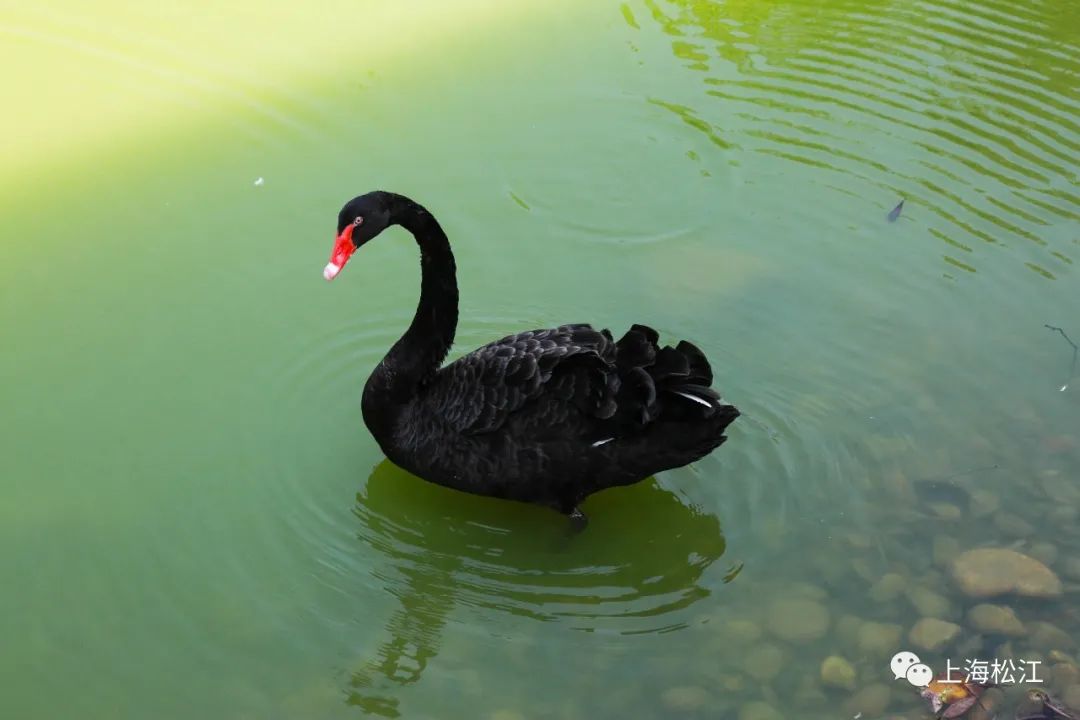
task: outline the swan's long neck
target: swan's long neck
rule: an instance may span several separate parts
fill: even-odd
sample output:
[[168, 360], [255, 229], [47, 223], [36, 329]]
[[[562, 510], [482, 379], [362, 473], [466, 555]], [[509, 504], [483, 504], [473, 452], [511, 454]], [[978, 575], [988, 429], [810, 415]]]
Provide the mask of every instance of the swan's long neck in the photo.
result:
[[394, 413], [418, 392], [419, 388], [439, 369], [453, 342], [457, 325], [459, 296], [456, 280], [456, 266], [448, 238], [434, 217], [420, 205], [402, 196], [395, 196], [391, 209], [390, 223], [400, 225], [413, 234], [420, 249], [422, 278], [419, 303], [411, 324], [373, 372], [365, 387], [363, 406], [365, 420], [378, 439], [378, 429], [392, 419]]

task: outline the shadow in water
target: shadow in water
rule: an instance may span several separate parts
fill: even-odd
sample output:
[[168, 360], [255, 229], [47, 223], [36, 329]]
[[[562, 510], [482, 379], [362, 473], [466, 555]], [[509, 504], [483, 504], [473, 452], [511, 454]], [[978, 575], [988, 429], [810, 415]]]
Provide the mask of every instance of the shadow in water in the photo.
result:
[[[718, 518], [701, 512], [652, 480], [595, 495], [582, 507], [591, 519], [586, 531], [571, 537], [565, 518], [542, 508], [464, 494], [427, 483], [385, 461], [376, 466], [365, 488], [357, 494], [354, 512], [360, 522], [358, 536], [367, 551], [377, 553], [375, 577], [399, 601], [374, 656], [351, 676], [347, 702], [377, 716], [399, 717], [399, 691], [417, 682], [439, 650], [443, 631], [453, 612], [457, 620], [498, 635], [500, 626], [523, 618], [573, 630], [623, 635], [672, 631], [686, 626], [684, 609], [711, 593], [701, 581], [703, 573], [726, 549]], [[715, 580], [728, 583], [737, 573], [737, 569]], [[538, 642], [551, 641], [548, 628]]]

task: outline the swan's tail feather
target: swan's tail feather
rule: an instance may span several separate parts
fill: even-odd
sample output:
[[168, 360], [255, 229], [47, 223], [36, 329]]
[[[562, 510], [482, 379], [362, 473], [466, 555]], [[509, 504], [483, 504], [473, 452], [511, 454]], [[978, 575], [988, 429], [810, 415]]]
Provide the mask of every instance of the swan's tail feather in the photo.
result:
[[693, 410], [703, 418], [713, 418], [719, 413], [723, 415], [729, 415], [734, 412], [729, 421], [733, 421], [738, 415], [738, 411], [731, 405], [725, 402], [719, 394], [711, 388], [693, 384], [683, 385], [665, 388], [670, 392], [694, 404]]
[[711, 367], [707, 359], [700, 349], [688, 341], [683, 340], [679, 342], [675, 349], [686, 358], [689, 364], [689, 381], [707, 387], [711, 386], [713, 379]]
[[655, 382], [662, 382], [670, 378], [679, 378], [684, 380], [689, 377], [690, 369], [690, 362], [688, 357], [674, 348], [667, 346], [660, 350], [656, 357], [654, 365], [649, 369], [649, 373]]
[[655, 348], [658, 344], [659, 340], [659, 333], [651, 327], [639, 324], [633, 324], [630, 331], [639, 333], [644, 336], [649, 343]]
[[681, 341], [675, 347], [658, 345], [659, 335], [654, 329], [642, 325], [635, 325], [615, 344], [615, 362], [620, 382], [617, 401], [621, 416], [631, 422], [646, 424], [666, 418], [678, 422], [711, 420], [724, 428], [738, 416], [738, 410], [722, 400], [718, 392], [710, 387], [713, 379], [712, 369], [705, 355], [690, 342]]
[[658, 413], [656, 386], [653, 379], [643, 367], [632, 367], [622, 378], [622, 384], [620, 390], [620, 401], [616, 403], [622, 407], [635, 407], [640, 409], [640, 423], [646, 424], [652, 421]]
[[642, 326], [634, 325], [616, 344], [616, 366], [621, 374], [630, 372], [634, 368], [646, 367], [652, 365], [655, 359], [657, 350], [656, 342], [650, 339], [649, 334], [641, 331]]

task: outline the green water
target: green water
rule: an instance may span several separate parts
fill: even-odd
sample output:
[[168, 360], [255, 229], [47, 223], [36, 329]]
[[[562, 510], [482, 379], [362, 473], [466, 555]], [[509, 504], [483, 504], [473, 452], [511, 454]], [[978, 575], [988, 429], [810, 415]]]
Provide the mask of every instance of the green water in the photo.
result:
[[[1070, 377], [1072, 349], [1047, 323], [1080, 340], [1080, 14], [1071, 0], [824, 1], [368, 2], [194, 4], [172, 11], [122, 3], [0, 6], [0, 52], [12, 101], [0, 123], [5, 161], [0, 173], [0, 403], [0, 716], [15, 718], [357, 718], [623, 718], [920, 717], [917, 693], [887, 670], [893, 648], [861, 645], [852, 630], [869, 621], [910, 628], [921, 612], [879, 584], [888, 572], [946, 599], [944, 614], [965, 628], [951, 651], [990, 657], [1005, 639], [976, 633], [942, 567], [961, 549], [1011, 545], [1044, 559], [1066, 584], [1060, 600], [1004, 599], [1030, 628], [1011, 642], [1016, 656], [1049, 660], [1051, 649], [1076, 657], [1080, 532], [1080, 376]], [[590, 528], [568, 544], [563, 519], [545, 511], [437, 489], [388, 465], [362, 424], [358, 402], [366, 375], [407, 325], [420, 287], [416, 246], [399, 230], [364, 248], [332, 286], [321, 280], [341, 202], [376, 187], [407, 193], [429, 207], [450, 234], [458, 259], [462, 301], [457, 353], [517, 330], [583, 320], [619, 331], [635, 320], [696, 342], [712, 358], [721, 390], [745, 412], [722, 449], [695, 465], [589, 499]], [[771, 601], [795, 595], [828, 607], [828, 630], [800, 643], [772, 637]], [[838, 653], [857, 667], [858, 688], [887, 686], [887, 706], [817, 684], [821, 659]], [[1048, 621], [1067, 635], [1049, 642], [1029, 629]], [[894, 224], [885, 215], [903, 197], [906, 207]]]

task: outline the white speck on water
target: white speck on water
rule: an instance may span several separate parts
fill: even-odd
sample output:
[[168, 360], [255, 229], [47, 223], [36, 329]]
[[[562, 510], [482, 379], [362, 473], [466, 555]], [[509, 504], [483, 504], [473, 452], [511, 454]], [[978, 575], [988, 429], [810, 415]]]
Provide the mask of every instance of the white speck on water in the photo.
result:
[[605, 444], [614, 440], [614, 436], [610, 438], [604, 439], [597, 441], [592, 444], [592, 447], [597, 447]]
[[1068, 384], [1064, 384], [1059, 390], [1060, 392], [1064, 392], [1068, 388]]
[[254, 182], [254, 186], [259, 187], [257, 186], [262, 186], [265, 182], [263, 177], [258, 177]]

